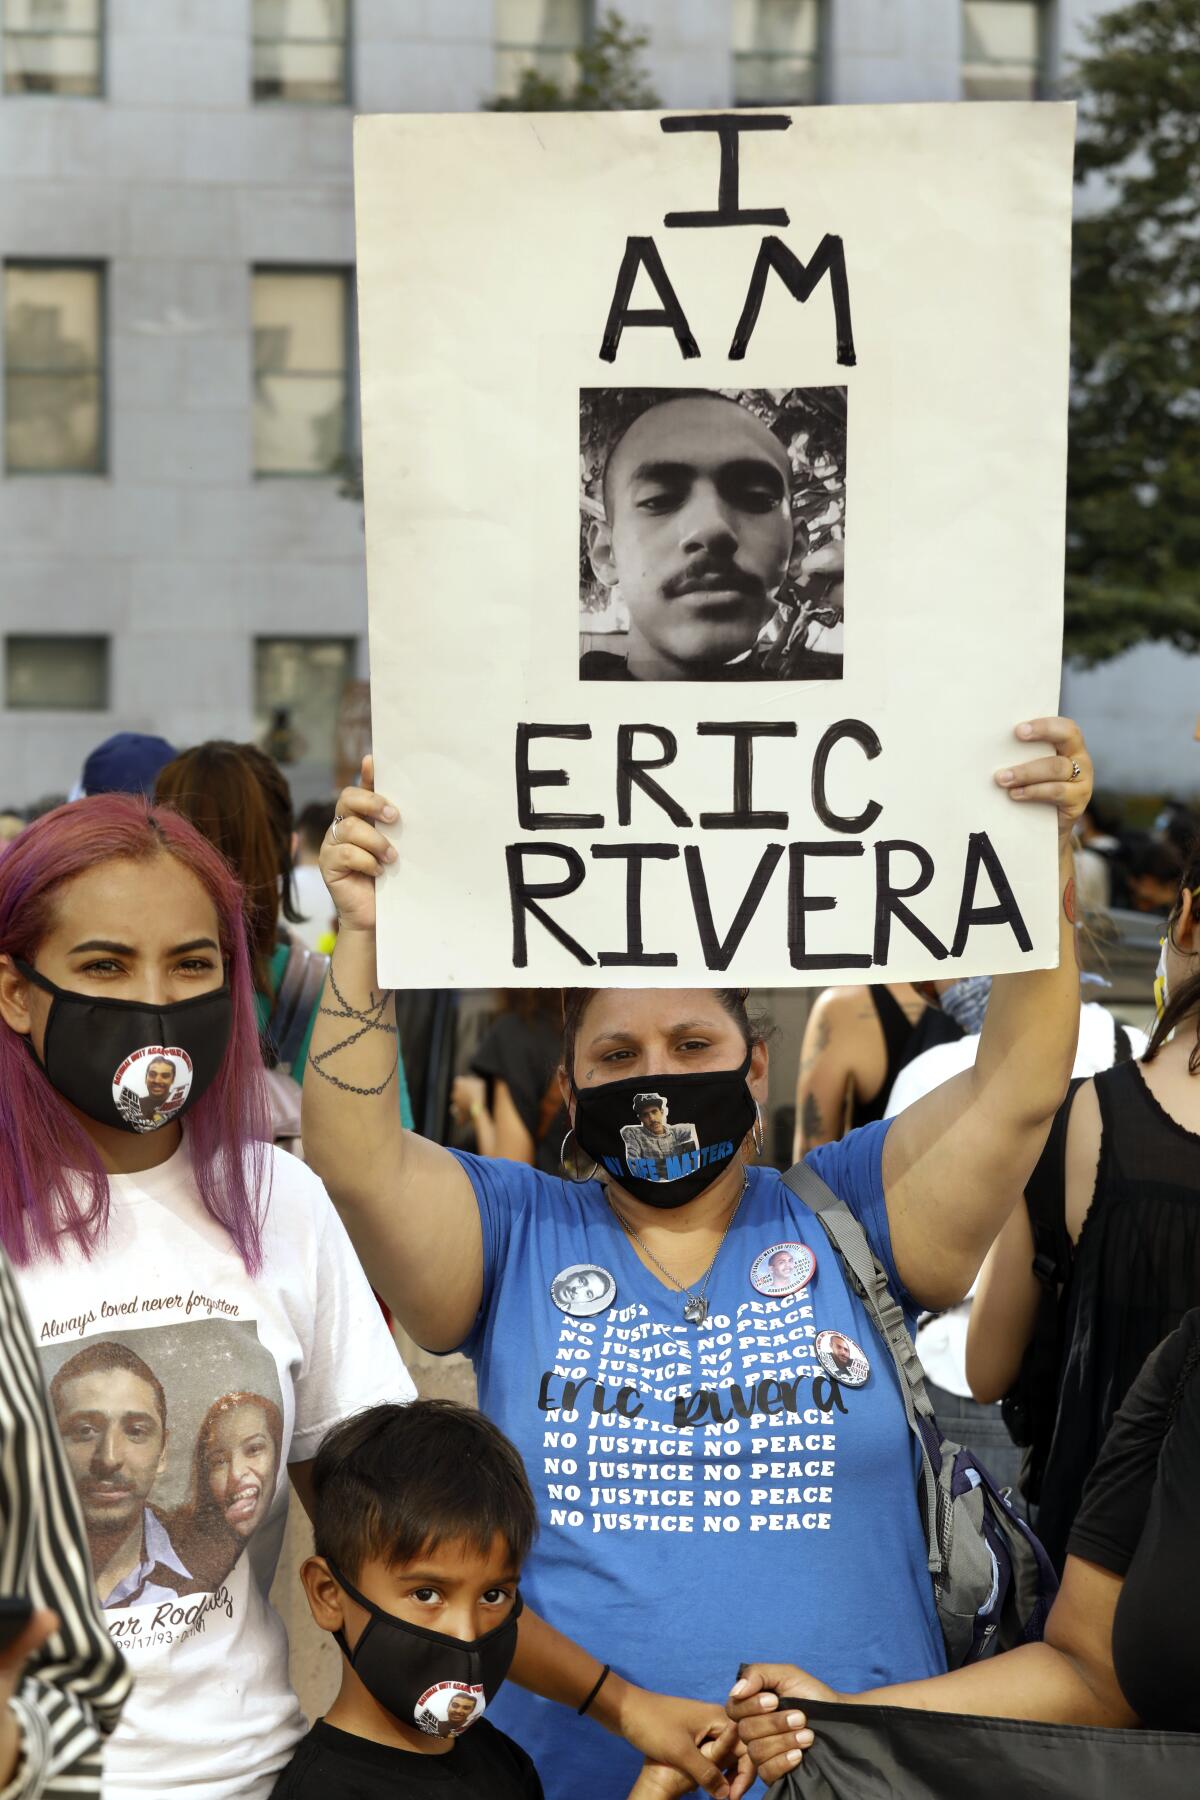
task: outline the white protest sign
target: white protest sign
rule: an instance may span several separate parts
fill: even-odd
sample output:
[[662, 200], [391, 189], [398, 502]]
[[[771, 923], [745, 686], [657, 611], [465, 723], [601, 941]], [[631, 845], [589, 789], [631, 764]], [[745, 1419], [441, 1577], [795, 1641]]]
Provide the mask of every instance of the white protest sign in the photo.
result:
[[1031, 753], [1011, 736], [1016, 722], [1056, 711], [1060, 675], [1073, 109], [1065, 105], [975, 104], [669, 116], [633, 114], [363, 118], [356, 123], [356, 181], [373, 718], [377, 786], [400, 807], [399, 858], [380, 883], [380, 979], [389, 986], [782, 984], [893, 980], [1053, 965], [1058, 934], [1053, 813], [1012, 804], [992, 772]]

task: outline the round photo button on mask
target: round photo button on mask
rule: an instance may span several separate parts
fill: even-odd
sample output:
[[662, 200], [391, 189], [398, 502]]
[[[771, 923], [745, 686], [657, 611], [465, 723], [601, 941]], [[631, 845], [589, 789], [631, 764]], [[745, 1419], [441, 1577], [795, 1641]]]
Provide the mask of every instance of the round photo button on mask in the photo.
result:
[[828, 1329], [817, 1334], [814, 1346], [816, 1357], [826, 1375], [847, 1387], [858, 1388], [866, 1384], [870, 1374], [870, 1361], [856, 1342], [840, 1331]]
[[112, 1087], [114, 1105], [123, 1119], [138, 1132], [153, 1132], [169, 1122], [184, 1105], [192, 1084], [193, 1069], [190, 1057], [179, 1046], [146, 1045], [124, 1059], [114, 1073]]
[[421, 1731], [437, 1737], [456, 1737], [483, 1716], [486, 1704], [484, 1689], [481, 1685], [449, 1681], [434, 1684], [421, 1695], [414, 1711], [414, 1722]]
[[760, 1253], [751, 1264], [750, 1281], [755, 1290], [766, 1297], [787, 1297], [798, 1293], [810, 1284], [816, 1269], [816, 1255], [804, 1242], [788, 1241], [772, 1245]]
[[600, 1265], [579, 1264], [566, 1267], [555, 1276], [550, 1285], [551, 1298], [558, 1309], [572, 1317], [589, 1317], [607, 1309], [616, 1297], [616, 1282], [612, 1274]]

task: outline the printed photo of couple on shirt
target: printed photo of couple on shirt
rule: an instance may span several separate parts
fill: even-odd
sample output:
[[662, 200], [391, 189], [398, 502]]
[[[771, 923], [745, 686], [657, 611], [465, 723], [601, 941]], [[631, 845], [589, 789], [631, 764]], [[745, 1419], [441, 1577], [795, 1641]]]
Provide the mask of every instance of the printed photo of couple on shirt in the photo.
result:
[[42, 1351], [52, 1404], [78, 1494], [101, 1604], [107, 1610], [149, 1605], [219, 1589], [270, 1510], [282, 1461], [283, 1424], [275, 1362], [259, 1343], [253, 1324], [203, 1319], [86, 1339], [82, 1344]]

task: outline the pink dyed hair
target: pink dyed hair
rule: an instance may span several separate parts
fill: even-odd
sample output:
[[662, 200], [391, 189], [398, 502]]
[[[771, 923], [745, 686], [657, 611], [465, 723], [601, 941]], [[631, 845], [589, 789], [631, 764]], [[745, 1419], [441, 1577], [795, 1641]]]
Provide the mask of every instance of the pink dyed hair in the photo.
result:
[[[0, 952], [35, 965], [38, 948], [52, 927], [56, 896], [63, 883], [111, 859], [147, 862], [162, 854], [171, 855], [197, 878], [218, 913], [220, 943], [231, 989], [233, 1022], [230, 1040], [215, 1082], [188, 1112], [184, 1127], [200, 1196], [208, 1213], [229, 1232], [250, 1274], [261, 1268], [263, 1221], [268, 1200], [270, 1126], [240, 886], [223, 859], [190, 823], [168, 808], [154, 807], [141, 797], [112, 793], [61, 806], [30, 825], [0, 852]], [[51, 1084], [23, 1038], [0, 1021], [0, 1242], [17, 1265], [59, 1254], [62, 1238], [71, 1238], [90, 1257], [106, 1234], [110, 1198], [108, 1180], [90, 1136]]]

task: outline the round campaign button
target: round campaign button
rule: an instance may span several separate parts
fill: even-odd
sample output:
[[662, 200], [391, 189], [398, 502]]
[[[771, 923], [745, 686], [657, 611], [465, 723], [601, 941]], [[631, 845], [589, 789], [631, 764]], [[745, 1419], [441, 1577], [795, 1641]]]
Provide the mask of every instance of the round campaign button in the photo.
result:
[[806, 1245], [798, 1241], [787, 1241], [771, 1245], [762, 1251], [751, 1264], [750, 1281], [755, 1290], [766, 1297], [786, 1297], [798, 1293], [810, 1284], [816, 1269], [815, 1253]]
[[550, 1285], [550, 1294], [555, 1305], [563, 1312], [574, 1317], [589, 1317], [607, 1309], [616, 1297], [616, 1282], [612, 1274], [602, 1266], [585, 1263], [566, 1267], [555, 1276]]
[[865, 1384], [870, 1374], [870, 1361], [854, 1340], [838, 1330], [824, 1330], [817, 1334], [814, 1347], [817, 1359], [827, 1376], [850, 1388], [858, 1388]]

